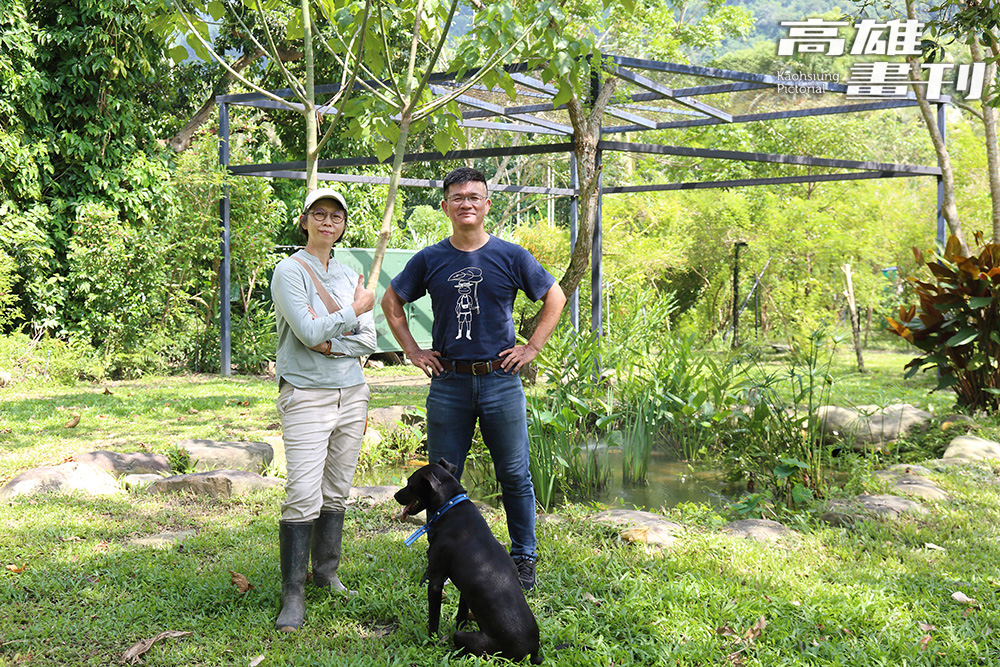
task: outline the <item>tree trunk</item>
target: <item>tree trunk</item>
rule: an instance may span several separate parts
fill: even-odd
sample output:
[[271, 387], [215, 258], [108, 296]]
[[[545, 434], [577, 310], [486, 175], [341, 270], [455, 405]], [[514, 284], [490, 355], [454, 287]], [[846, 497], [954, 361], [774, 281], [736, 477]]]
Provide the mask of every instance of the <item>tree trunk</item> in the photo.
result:
[[864, 364], [859, 322], [853, 287], [851, 264], [846, 264], [841, 267], [846, 277], [846, 284], [847, 288], [844, 293], [847, 298], [848, 308], [851, 324], [854, 346], [856, 354], [858, 371], [863, 374], [866, 373]]
[[[221, 79], [210, 96], [199, 109], [179, 131], [168, 142], [171, 148], [178, 152], [182, 152], [190, 147], [193, 138], [198, 129], [211, 118], [217, 105], [216, 96], [225, 93], [236, 76], [228, 71], [224, 71]], [[240, 73], [253, 62], [265, 54], [263, 50], [257, 49], [250, 53], [245, 54], [233, 63], [232, 68], [236, 73]], [[279, 59], [286, 62], [302, 59], [302, 53], [295, 50], [283, 50], [278, 52]]]
[[[951, 232], [958, 240], [964, 254], [968, 256], [968, 247], [965, 241], [958, 213], [955, 195], [954, 173], [944, 139], [938, 127], [936, 113], [926, 98], [926, 91], [922, 85], [912, 85], [924, 123], [928, 130], [942, 174], [943, 196], [942, 214]], [[910, 55], [907, 59], [911, 69], [910, 76], [912, 81], [921, 81], [919, 61]], [[918, 20], [913, 0], [906, 0], [906, 5], [908, 18], [914, 21]]]
[[[580, 99], [574, 95], [566, 104], [574, 131], [574, 151], [577, 161], [580, 187], [579, 208], [580, 212], [577, 239], [567, 268], [558, 282], [565, 295], [570, 296], [577, 288], [589, 269], [599, 197], [600, 170], [597, 165], [597, 147], [601, 134], [601, 118], [617, 87], [618, 78], [611, 78], [602, 87], [599, 95], [593, 102], [588, 113]], [[524, 321], [518, 333], [528, 340], [536, 329], [540, 320], [540, 307], [532, 317]]]
[[[990, 103], [994, 97], [992, 85], [996, 76], [996, 61], [992, 60], [986, 64], [983, 96], [981, 102], [986, 148], [987, 162], [992, 208], [992, 240], [993, 244], [1000, 243], [1000, 148], [998, 148], [997, 123], [997, 111]], [[976, 38], [971, 40], [970, 49], [973, 62], [984, 62], [984, 55]]]

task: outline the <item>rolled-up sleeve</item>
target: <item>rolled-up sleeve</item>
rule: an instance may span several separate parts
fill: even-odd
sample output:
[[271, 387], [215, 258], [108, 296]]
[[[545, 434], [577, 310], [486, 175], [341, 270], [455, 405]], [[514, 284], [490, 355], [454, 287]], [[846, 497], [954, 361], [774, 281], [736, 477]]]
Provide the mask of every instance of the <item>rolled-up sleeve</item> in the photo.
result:
[[375, 353], [377, 340], [374, 318], [369, 311], [358, 318], [358, 329], [356, 333], [344, 334], [331, 339], [331, 351], [346, 356], [359, 357]]

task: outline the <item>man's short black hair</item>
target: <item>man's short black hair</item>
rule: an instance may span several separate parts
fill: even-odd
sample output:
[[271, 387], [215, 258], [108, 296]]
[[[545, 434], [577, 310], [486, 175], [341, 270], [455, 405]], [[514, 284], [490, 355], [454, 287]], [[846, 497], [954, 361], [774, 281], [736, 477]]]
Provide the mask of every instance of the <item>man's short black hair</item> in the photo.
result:
[[450, 186], [470, 182], [481, 182], [488, 191], [487, 180], [485, 176], [480, 170], [469, 167], [460, 167], [453, 170], [447, 174], [443, 182], [442, 193], [445, 197]]

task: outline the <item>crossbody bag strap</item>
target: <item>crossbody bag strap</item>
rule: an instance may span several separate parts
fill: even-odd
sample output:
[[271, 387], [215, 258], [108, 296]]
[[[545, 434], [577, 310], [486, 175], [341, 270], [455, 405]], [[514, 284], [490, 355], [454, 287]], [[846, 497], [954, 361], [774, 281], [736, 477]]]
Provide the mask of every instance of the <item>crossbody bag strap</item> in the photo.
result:
[[310, 277], [313, 283], [318, 295], [323, 302], [330, 314], [332, 314], [340, 310], [340, 306], [336, 302], [323, 286], [315, 273], [308, 265], [305, 261], [298, 257], [292, 256], [291, 258], [303, 266]]

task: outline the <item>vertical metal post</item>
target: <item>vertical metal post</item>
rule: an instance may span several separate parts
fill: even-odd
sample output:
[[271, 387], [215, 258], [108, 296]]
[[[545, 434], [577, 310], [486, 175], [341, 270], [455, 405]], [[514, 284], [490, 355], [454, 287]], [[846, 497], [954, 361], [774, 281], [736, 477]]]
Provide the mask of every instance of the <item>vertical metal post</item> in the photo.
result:
[[[570, 250], [571, 256], [577, 242], [579, 219], [579, 188], [577, 159], [575, 153], [571, 153], [570, 158], [570, 177], [571, 187], [575, 193], [570, 200], [570, 240], [571, 246]], [[579, 290], [577, 287], [570, 296], [570, 317], [573, 328], [577, 331], [579, 330]]]
[[733, 333], [732, 340], [732, 348], [737, 349], [739, 345], [739, 251], [742, 246], [748, 245], [744, 241], [739, 241], [734, 244], [733, 288], [732, 321], [732, 329]]
[[[231, 375], [231, 308], [230, 241], [230, 195], [228, 185], [223, 182], [220, 204], [220, 247], [221, 257], [219, 266], [220, 300], [220, 375], [224, 377]], [[228, 181], [229, 151], [229, 126], [228, 109], [225, 102], [219, 100], [219, 158], [224, 176]]]
[[[597, 332], [598, 336], [602, 336], [602, 285], [603, 281], [602, 268], [602, 256], [603, 252], [602, 227], [603, 187], [602, 169], [603, 151], [598, 147], [595, 154], [595, 173], [598, 179], [598, 196], [593, 229], [592, 258], [591, 330]], [[591, 68], [590, 93], [590, 101], [591, 107], [600, 96], [601, 90], [600, 72], [595, 66], [592, 60], [588, 60]], [[599, 127], [598, 132], [598, 140], [600, 140], [601, 132]]]
[[598, 336], [602, 336], [602, 285], [603, 281], [602, 268], [602, 215], [603, 193], [603, 176], [601, 172], [602, 160], [602, 150], [596, 152], [595, 164], [598, 175], [598, 199], [593, 232], [592, 257], [592, 279], [591, 318], [591, 330], [598, 332]]
[[[946, 222], [943, 214], [944, 198], [944, 186], [942, 176], [937, 176], [937, 227], [936, 238], [941, 245], [944, 245], [946, 241]], [[939, 103], [937, 106], [937, 125], [943, 142], [945, 142], [946, 133], [945, 112], [945, 105]]]

